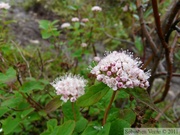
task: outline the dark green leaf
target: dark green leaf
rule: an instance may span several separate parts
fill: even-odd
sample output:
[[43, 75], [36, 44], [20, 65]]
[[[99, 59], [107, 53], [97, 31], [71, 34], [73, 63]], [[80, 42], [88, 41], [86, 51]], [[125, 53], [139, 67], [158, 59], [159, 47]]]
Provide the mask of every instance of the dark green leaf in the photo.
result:
[[[79, 108], [76, 104], [69, 101], [67, 103], [63, 104], [62, 109], [64, 115], [67, 120], [75, 120], [76, 117], [76, 120], [79, 120], [81, 115], [79, 111]], [[74, 111], [73, 112], [72, 105], [73, 104]], [[74, 112], [75, 110], [75, 114]]]
[[34, 81], [29, 81], [24, 83], [20, 89], [22, 92], [27, 93], [32, 91], [33, 90], [43, 90], [45, 86], [45, 85], [40, 82], [41, 81], [36, 81], [32, 80]]
[[122, 109], [124, 110], [120, 110], [119, 118], [124, 120], [131, 124], [131, 126], [134, 122], [136, 118], [136, 114], [130, 109]]
[[110, 89], [106, 84], [102, 83], [98, 83], [98, 84], [91, 86], [87, 91], [87, 93], [79, 98], [78, 97], [77, 104], [79, 106], [80, 106], [84, 107], [92, 105], [98, 102], [102, 97], [106, 95], [106, 94], [109, 90]]
[[126, 121], [121, 119], [119, 119], [115, 120], [115, 121], [111, 123], [110, 134], [108, 135], [123, 135], [124, 133], [124, 128], [130, 128], [131, 125], [129, 125], [131, 124]]
[[75, 131], [78, 133], [82, 132], [86, 127], [88, 123], [88, 122], [85, 118], [81, 117], [76, 123]]
[[8, 118], [2, 121], [2, 128], [4, 132], [5, 135], [10, 133], [14, 133], [13, 132], [15, 129], [19, 124], [21, 120], [18, 118], [12, 118], [10, 115]]
[[64, 124], [57, 127], [55, 128], [58, 129], [56, 133], [53, 132], [52, 135], [72, 135], [73, 132], [75, 127], [75, 122], [72, 120], [68, 120], [70, 121], [66, 121]]
[[150, 97], [146, 90], [145, 90], [141, 88], [137, 87], [132, 89], [129, 88], [123, 89], [124, 91], [133, 96], [134, 96], [135, 99], [150, 107], [152, 109], [158, 112], [160, 112], [158, 108], [157, 108], [153, 102], [153, 101]]
[[63, 103], [60, 99], [60, 96], [58, 96], [56, 97], [50, 101], [50, 102], [46, 104], [45, 109], [46, 112], [49, 113], [54, 111], [60, 107]]

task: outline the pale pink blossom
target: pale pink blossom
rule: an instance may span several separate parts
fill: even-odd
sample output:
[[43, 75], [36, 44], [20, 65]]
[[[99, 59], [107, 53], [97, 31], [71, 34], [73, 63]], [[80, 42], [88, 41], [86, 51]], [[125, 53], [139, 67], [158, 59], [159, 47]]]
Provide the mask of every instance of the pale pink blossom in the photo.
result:
[[84, 23], [89, 22], [89, 19], [87, 18], [83, 18], [81, 21]]
[[102, 59], [100, 57], [96, 56], [94, 57], [94, 61], [98, 62]]
[[93, 6], [91, 9], [91, 10], [96, 12], [97, 10], [98, 12], [102, 11], [102, 8], [98, 6]]
[[87, 81], [83, 78], [77, 75], [67, 74], [67, 75], [57, 78], [51, 83], [50, 84], [55, 88], [56, 92], [57, 95], [61, 95], [61, 100], [65, 102], [67, 102], [69, 99], [71, 102], [75, 102], [76, 101], [78, 97], [82, 96], [85, 92], [84, 93], [84, 88], [86, 85]]
[[79, 18], [75, 17], [74, 17], [70, 20], [73, 22], [79, 22]]
[[98, 81], [100, 81], [106, 84], [111, 88], [114, 90], [117, 90], [121, 88], [127, 88], [140, 87], [145, 89], [150, 86], [149, 85], [148, 79], [150, 76], [149, 71], [146, 72], [144, 71], [140, 68], [142, 63], [139, 59], [134, 59], [132, 53], [126, 51], [122, 51], [120, 52], [114, 51], [114, 52], [107, 54], [107, 56], [100, 60], [98, 64], [94, 67], [92, 68], [91, 73], [95, 75], [96, 75]]
[[9, 9], [10, 7], [10, 5], [8, 3], [0, 2], [0, 9]]
[[67, 22], [65, 24], [64, 22], [61, 26], [61, 28], [67, 28], [71, 26], [71, 24]]
[[87, 47], [88, 46], [87, 43], [81, 43], [81, 47]]

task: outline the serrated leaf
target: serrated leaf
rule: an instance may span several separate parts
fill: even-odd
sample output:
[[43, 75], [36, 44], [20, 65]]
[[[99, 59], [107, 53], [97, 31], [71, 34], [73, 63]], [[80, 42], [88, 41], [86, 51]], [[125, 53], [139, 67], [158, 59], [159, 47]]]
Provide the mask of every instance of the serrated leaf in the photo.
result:
[[5, 74], [1, 73], [0, 74], [0, 82], [2, 83], [6, 83], [11, 81], [15, 79], [16, 79], [16, 70], [13, 69], [13, 67], [10, 67], [6, 72]]
[[50, 102], [46, 104], [45, 109], [46, 112], [49, 113], [54, 111], [60, 107], [63, 103], [63, 102], [64, 101], [60, 100], [60, 96], [58, 96], [56, 97], [50, 101]]
[[89, 88], [87, 91], [87, 93], [79, 98], [78, 97], [77, 104], [79, 106], [86, 107], [94, 104], [98, 102], [102, 97], [106, 95], [106, 94], [109, 90], [110, 88], [105, 84], [103, 83], [99, 83], [90, 87]]
[[130, 123], [129, 123], [126, 121], [122, 119], [119, 119], [115, 120], [115, 121], [111, 123], [110, 134], [108, 135], [123, 135], [124, 133], [124, 128], [130, 128], [131, 127]]

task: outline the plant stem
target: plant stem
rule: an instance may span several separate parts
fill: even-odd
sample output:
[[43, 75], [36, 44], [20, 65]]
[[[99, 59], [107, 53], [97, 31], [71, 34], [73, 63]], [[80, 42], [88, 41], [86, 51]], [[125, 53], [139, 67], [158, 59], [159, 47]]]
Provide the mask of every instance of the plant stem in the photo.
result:
[[74, 102], [72, 102], [72, 109], [74, 117], [75, 122], [77, 120], [76, 115], [76, 113], [74, 107]]
[[103, 116], [102, 126], [104, 126], [106, 122], [107, 116], [113, 102], [116, 94], [117, 93], [117, 89], [116, 91], [114, 91], [109, 104], [105, 111], [104, 118]]

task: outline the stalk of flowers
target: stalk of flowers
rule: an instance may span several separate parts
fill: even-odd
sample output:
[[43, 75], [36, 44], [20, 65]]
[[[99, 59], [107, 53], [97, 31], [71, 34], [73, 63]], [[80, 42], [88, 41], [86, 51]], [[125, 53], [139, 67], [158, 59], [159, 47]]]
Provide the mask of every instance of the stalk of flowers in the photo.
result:
[[96, 75], [96, 79], [106, 84], [115, 91], [121, 88], [127, 88], [140, 87], [146, 89], [149, 85], [148, 79], [150, 76], [149, 72], [144, 72], [140, 67], [142, 63], [142, 62], [139, 61], [139, 59], [133, 59], [133, 57], [132, 53], [125, 51], [120, 52], [114, 51], [102, 59], [100, 61], [97, 66], [94, 67], [91, 71], [92, 74]]
[[91, 73], [95, 75], [97, 80], [102, 82], [108, 85], [108, 86], [114, 90], [113, 94], [111, 98], [110, 102], [105, 111], [102, 123], [103, 126], [106, 122], [107, 116], [108, 116], [108, 112], [114, 100], [116, 94], [118, 89], [125, 88], [132, 88], [137, 87], [146, 88], [150, 85], [147, 79], [150, 77], [149, 71], [145, 72], [140, 68], [142, 63], [142, 62], [139, 61], [139, 59], [133, 59], [133, 54], [127, 51], [123, 51], [119, 52], [115, 51], [113, 52], [108, 54], [107, 56], [100, 60], [98, 64], [93, 69], [92, 67]]
[[84, 87], [86, 86], [87, 82], [83, 77], [81, 77], [78, 75], [67, 74], [67, 75], [59, 77], [60, 78], [56, 78], [52, 83], [49, 83], [55, 88], [56, 92], [57, 95], [61, 95], [61, 100], [65, 102], [67, 102], [69, 99], [71, 102], [75, 102], [76, 101], [78, 97], [82, 96], [85, 92], [84, 91]]

